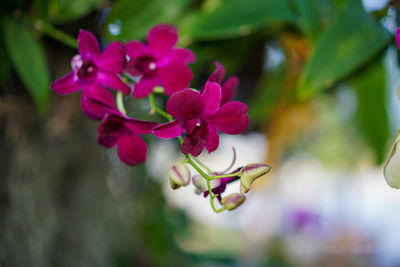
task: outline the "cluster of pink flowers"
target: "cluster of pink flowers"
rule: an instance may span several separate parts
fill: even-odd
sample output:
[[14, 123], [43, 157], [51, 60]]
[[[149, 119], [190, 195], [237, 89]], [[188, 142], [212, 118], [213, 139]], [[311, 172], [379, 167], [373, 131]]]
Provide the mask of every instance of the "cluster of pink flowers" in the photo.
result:
[[[148, 148], [145, 142], [139, 135], [151, 134], [162, 139], [178, 138], [181, 144], [181, 150], [186, 159], [170, 168], [169, 175], [171, 187], [175, 189], [188, 184], [191, 179], [189, 170], [184, 164], [191, 164], [201, 175], [194, 175], [192, 179], [198, 192], [202, 192], [205, 197], [210, 196], [213, 209], [217, 212], [227, 209], [232, 210], [242, 203], [253, 181], [269, 171], [270, 167], [265, 164], [250, 164], [226, 174], [213, 172], [203, 165], [207, 172], [202, 171], [192, 158], [200, 155], [204, 147], [210, 154], [219, 147], [219, 132], [234, 135], [242, 133], [249, 125], [248, 107], [239, 101], [232, 101], [239, 82], [236, 77], [231, 77], [224, 82], [225, 70], [222, 65], [216, 62], [216, 68], [199, 91], [188, 87], [194, 75], [188, 65], [194, 62], [196, 58], [193, 52], [185, 48], [174, 48], [178, 40], [177, 30], [174, 26], [162, 24], [152, 28], [147, 37], [147, 44], [137, 41], [130, 41], [125, 44], [121, 42], [112, 42], [101, 52], [95, 36], [87, 31], [81, 30], [78, 37], [78, 54], [71, 59], [72, 72], [52, 83], [50, 88], [59, 94], [69, 94], [82, 90], [81, 99], [81, 109], [90, 119], [102, 121], [98, 127], [98, 143], [108, 148], [117, 146], [119, 158], [123, 162], [132, 166], [145, 162]], [[123, 95], [138, 98], [149, 97], [153, 110], [166, 118], [168, 122], [160, 124], [132, 118], [127, 115], [122, 101]], [[155, 106], [153, 93], [156, 87], [169, 97], [164, 111]], [[228, 183], [241, 179], [240, 193], [235, 193], [224, 198], [220, 197]], [[218, 211], [212, 203], [215, 197], [223, 207]], [[109, 89], [116, 91], [117, 102]]]
[[[243, 132], [249, 124], [246, 105], [236, 101], [230, 101], [234, 96], [238, 82], [237, 77], [232, 77], [220, 86], [226, 71], [218, 62], [216, 71], [211, 75], [200, 91], [188, 88], [193, 76], [188, 64], [195, 61], [195, 54], [187, 48], [174, 48], [178, 40], [177, 30], [174, 26], [162, 24], [151, 29], [147, 37], [147, 44], [134, 40], [126, 43], [118, 42], [112, 42], [101, 53], [97, 40], [93, 34], [85, 30], [81, 30], [78, 37], [79, 55], [74, 56], [71, 61], [72, 72], [52, 83], [51, 87], [57, 94], [69, 94], [82, 90], [81, 101], [81, 109], [90, 119], [102, 121], [98, 128], [98, 142], [102, 145], [108, 147], [118, 146], [118, 155], [123, 162], [129, 165], [136, 165], [146, 161], [147, 145], [139, 135], [152, 133], [161, 139], [175, 138], [186, 132], [181, 149], [184, 154], [189, 153], [197, 157], [205, 147], [210, 153], [218, 147], [219, 141], [218, 131], [230, 134], [238, 134]], [[139, 120], [131, 118], [117, 109], [113, 95], [108, 89], [119, 91], [126, 95], [131, 95], [135, 98], [141, 98], [149, 96], [157, 86], [161, 86], [166, 94], [170, 97], [167, 103], [167, 111], [175, 120], [159, 125], [153, 122]], [[133, 85], [124, 81], [124, 75], [132, 78], [136, 81]]]

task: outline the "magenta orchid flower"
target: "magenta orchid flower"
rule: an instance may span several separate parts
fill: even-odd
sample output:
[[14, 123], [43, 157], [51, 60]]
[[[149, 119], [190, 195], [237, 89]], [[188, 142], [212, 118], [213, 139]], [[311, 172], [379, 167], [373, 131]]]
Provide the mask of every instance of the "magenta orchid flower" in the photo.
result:
[[242, 133], [247, 127], [249, 123], [249, 118], [247, 114], [248, 108], [245, 104], [236, 101], [232, 101], [220, 106], [221, 100], [221, 86], [216, 82], [207, 82], [202, 94], [195, 90], [191, 89], [185, 89], [172, 95], [167, 103], [167, 112], [173, 116], [175, 120], [171, 122], [165, 123], [153, 128], [152, 133], [159, 138], [167, 139], [174, 138], [186, 132], [181, 149], [184, 154], [191, 154], [197, 157], [202, 151], [204, 147], [211, 153], [219, 146], [219, 135], [217, 130], [232, 135]]
[[400, 27], [397, 27], [395, 34], [395, 41], [398, 48], [399, 50], [400, 48]]
[[[221, 87], [221, 91], [222, 93], [221, 98], [221, 102], [220, 104], [221, 106], [228, 102], [232, 100], [236, 94], [238, 85], [239, 84], [239, 80], [236, 76], [232, 76], [229, 78], [223, 83], [222, 82], [224, 78], [225, 74], [225, 69], [220, 63], [216, 61], [215, 63], [216, 67], [216, 69], [210, 76], [207, 80], [207, 81], [211, 81], [219, 83]], [[204, 85], [201, 91], [202, 93], [204, 90]]]
[[114, 105], [114, 100], [112, 95], [105, 87], [112, 89], [121, 91], [126, 95], [130, 94], [131, 90], [129, 86], [123, 82], [118, 75], [123, 72], [125, 61], [125, 51], [124, 44], [120, 42], [113, 42], [108, 45], [105, 50], [101, 53], [96, 37], [91, 33], [82, 29], [78, 36], [78, 47], [79, 55], [74, 56], [71, 61], [72, 72], [58, 79], [51, 84], [52, 90], [59, 94], [70, 94], [83, 89], [82, 96], [81, 107], [84, 113], [93, 119], [101, 119], [97, 109], [93, 110], [89, 108], [93, 105], [84, 102], [85, 97], [94, 97], [99, 98], [110, 105]]
[[93, 106], [103, 113], [103, 119], [98, 128], [98, 143], [108, 148], [118, 145], [118, 155], [121, 161], [132, 166], [145, 162], [148, 148], [146, 142], [138, 135], [145, 134], [149, 134], [152, 128], [156, 126], [157, 124], [153, 122], [133, 119], [123, 114], [117, 109], [98, 99], [90, 97], [84, 99]]
[[126, 48], [127, 54], [130, 59], [127, 65], [126, 71], [131, 75], [135, 77], [141, 77], [139, 81], [134, 86], [133, 96], [136, 98], [142, 98], [147, 96], [153, 91], [154, 87], [161, 85], [167, 95], [171, 95], [176, 92], [184, 89], [188, 87], [193, 77], [192, 70], [186, 65], [195, 61], [195, 54], [188, 49], [182, 48], [173, 48], [178, 40], [177, 29], [173, 26], [165, 24], [161, 24], [151, 29], [147, 37], [148, 46], [138, 41], [131, 41], [126, 44]]

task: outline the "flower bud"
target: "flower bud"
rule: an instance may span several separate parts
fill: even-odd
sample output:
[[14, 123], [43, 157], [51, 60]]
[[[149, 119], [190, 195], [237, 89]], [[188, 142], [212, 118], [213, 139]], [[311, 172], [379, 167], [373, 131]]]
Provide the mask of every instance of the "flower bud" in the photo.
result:
[[[203, 192], [208, 191], [207, 180], [206, 182], [205, 178], [198, 174], [192, 177], [192, 183], [195, 185], [196, 189], [196, 193], [199, 194]], [[211, 180], [210, 183], [211, 189], [213, 189], [217, 187], [221, 184], [221, 181], [218, 179], [214, 180]]]
[[224, 197], [221, 201], [221, 203], [226, 209], [231, 210], [235, 209], [243, 203], [245, 199], [245, 196], [242, 194], [238, 193], [234, 193]]
[[169, 177], [170, 185], [172, 189], [177, 189], [181, 187], [181, 186], [185, 186], [189, 184], [190, 180], [190, 172], [188, 168], [185, 164], [177, 164], [173, 166], [172, 166], [169, 171]]
[[240, 180], [241, 182], [240, 191], [242, 194], [248, 192], [253, 181], [265, 174], [268, 173], [271, 168], [269, 165], [265, 164], [257, 163], [253, 163], [255, 164], [249, 164], [245, 166], [242, 170], [242, 174]]
[[396, 151], [398, 150], [398, 144], [400, 140], [400, 130], [399, 128], [399, 133], [393, 145], [390, 150], [384, 165], [384, 176], [387, 183], [390, 187], [398, 189], [400, 188], [400, 151]]

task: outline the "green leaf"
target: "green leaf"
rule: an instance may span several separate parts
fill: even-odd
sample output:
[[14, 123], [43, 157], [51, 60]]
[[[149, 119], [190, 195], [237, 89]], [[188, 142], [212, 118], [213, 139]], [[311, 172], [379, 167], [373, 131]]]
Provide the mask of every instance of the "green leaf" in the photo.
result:
[[105, 31], [110, 39], [128, 40], [133, 39], [141, 39], [145, 38], [150, 28], [155, 25], [161, 23], [174, 23], [179, 17], [178, 15], [182, 13], [183, 9], [189, 4], [191, 0], [134, 0], [136, 1], [128, 0], [120, 0], [115, 5], [109, 15], [105, 24]]
[[288, 4], [287, 0], [272, 1], [248, 0], [221, 0], [219, 5], [213, 8], [208, 9], [204, 9], [193, 14], [183, 21], [180, 25], [181, 33], [192, 39], [199, 40], [212, 40], [233, 38], [243, 36], [267, 26], [274, 24], [281, 24], [289, 22], [294, 22], [295, 18]]
[[5, 46], [3, 38], [3, 36], [0, 36], [0, 85], [1, 85], [8, 75], [10, 70], [10, 63], [7, 54], [5, 50]]
[[98, 5], [106, 0], [49, 0], [48, 9], [50, 20], [55, 23], [63, 23], [72, 21], [80, 18], [86, 15], [91, 11]]
[[386, 109], [386, 75], [385, 70], [382, 64], [382, 58], [378, 62], [368, 65], [366, 69], [363, 70], [349, 81], [350, 86], [353, 88], [357, 96], [358, 102], [358, 107], [356, 120], [359, 129], [367, 144], [372, 148], [375, 153], [377, 163], [382, 163], [386, 154], [388, 141], [390, 137], [390, 132], [388, 119], [388, 115]]
[[332, 23], [320, 37], [318, 42], [316, 43], [315, 50], [305, 67], [304, 71], [299, 81], [298, 92], [298, 98], [303, 99], [308, 98], [319, 92], [332, 86], [339, 80], [347, 76], [365, 64], [385, 47], [391, 39], [390, 34], [386, 31], [366, 13], [359, 0], [352, 0], [339, 11]]
[[33, 10], [33, 16], [35, 19], [39, 19], [43, 21], [47, 21], [49, 16], [49, 0], [36, 0], [34, 1]]
[[29, 23], [26, 19], [19, 18], [17, 19], [6, 19], [4, 26], [4, 38], [7, 51], [11, 61], [20, 78], [29, 91], [36, 103], [38, 110], [43, 113], [46, 109], [48, 105], [50, 93], [50, 76], [44, 52], [41, 45], [35, 37]]
[[327, 1], [321, 0], [292, 0], [293, 7], [295, 8], [298, 18], [298, 23], [300, 28], [306, 35], [312, 39], [315, 39], [320, 32], [321, 28], [321, 16], [322, 10], [321, 12], [322, 7], [328, 5]]
[[262, 76], [257, 89], [254, 96], [253, 96], [249, 106], [249, 117], [253, 120], [259, 121], [263, 120], [267, 117], [268, 118], [273, 108], [279, 104], [279, 100], [283, 97], [284, 93], [282, 89], [282, 84], [284, 80], [285, 76], [285, 68], [281, 67]]

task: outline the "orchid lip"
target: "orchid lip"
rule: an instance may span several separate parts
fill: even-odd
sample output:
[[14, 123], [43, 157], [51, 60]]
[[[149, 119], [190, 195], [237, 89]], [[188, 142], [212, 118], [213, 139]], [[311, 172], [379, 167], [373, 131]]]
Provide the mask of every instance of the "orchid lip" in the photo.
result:
[[156, 72], [157, 69], [156, 60], [153, 56], [149, 55], [145, 55], [138, 58], [134, 61], [134, 65], [136, 69], [140, 71], [143, 75], [144, 77], [149, 78], [154, 76]]
[[[91, 84], [96, 78], [97, 71], [97, 67], [91, 59], [84, 59], [81, 64], [81, 66], [77, 72], [77, 75], [80, 80], [87, 84]], [[79, 62], [76, 63], [79, 65]]]

